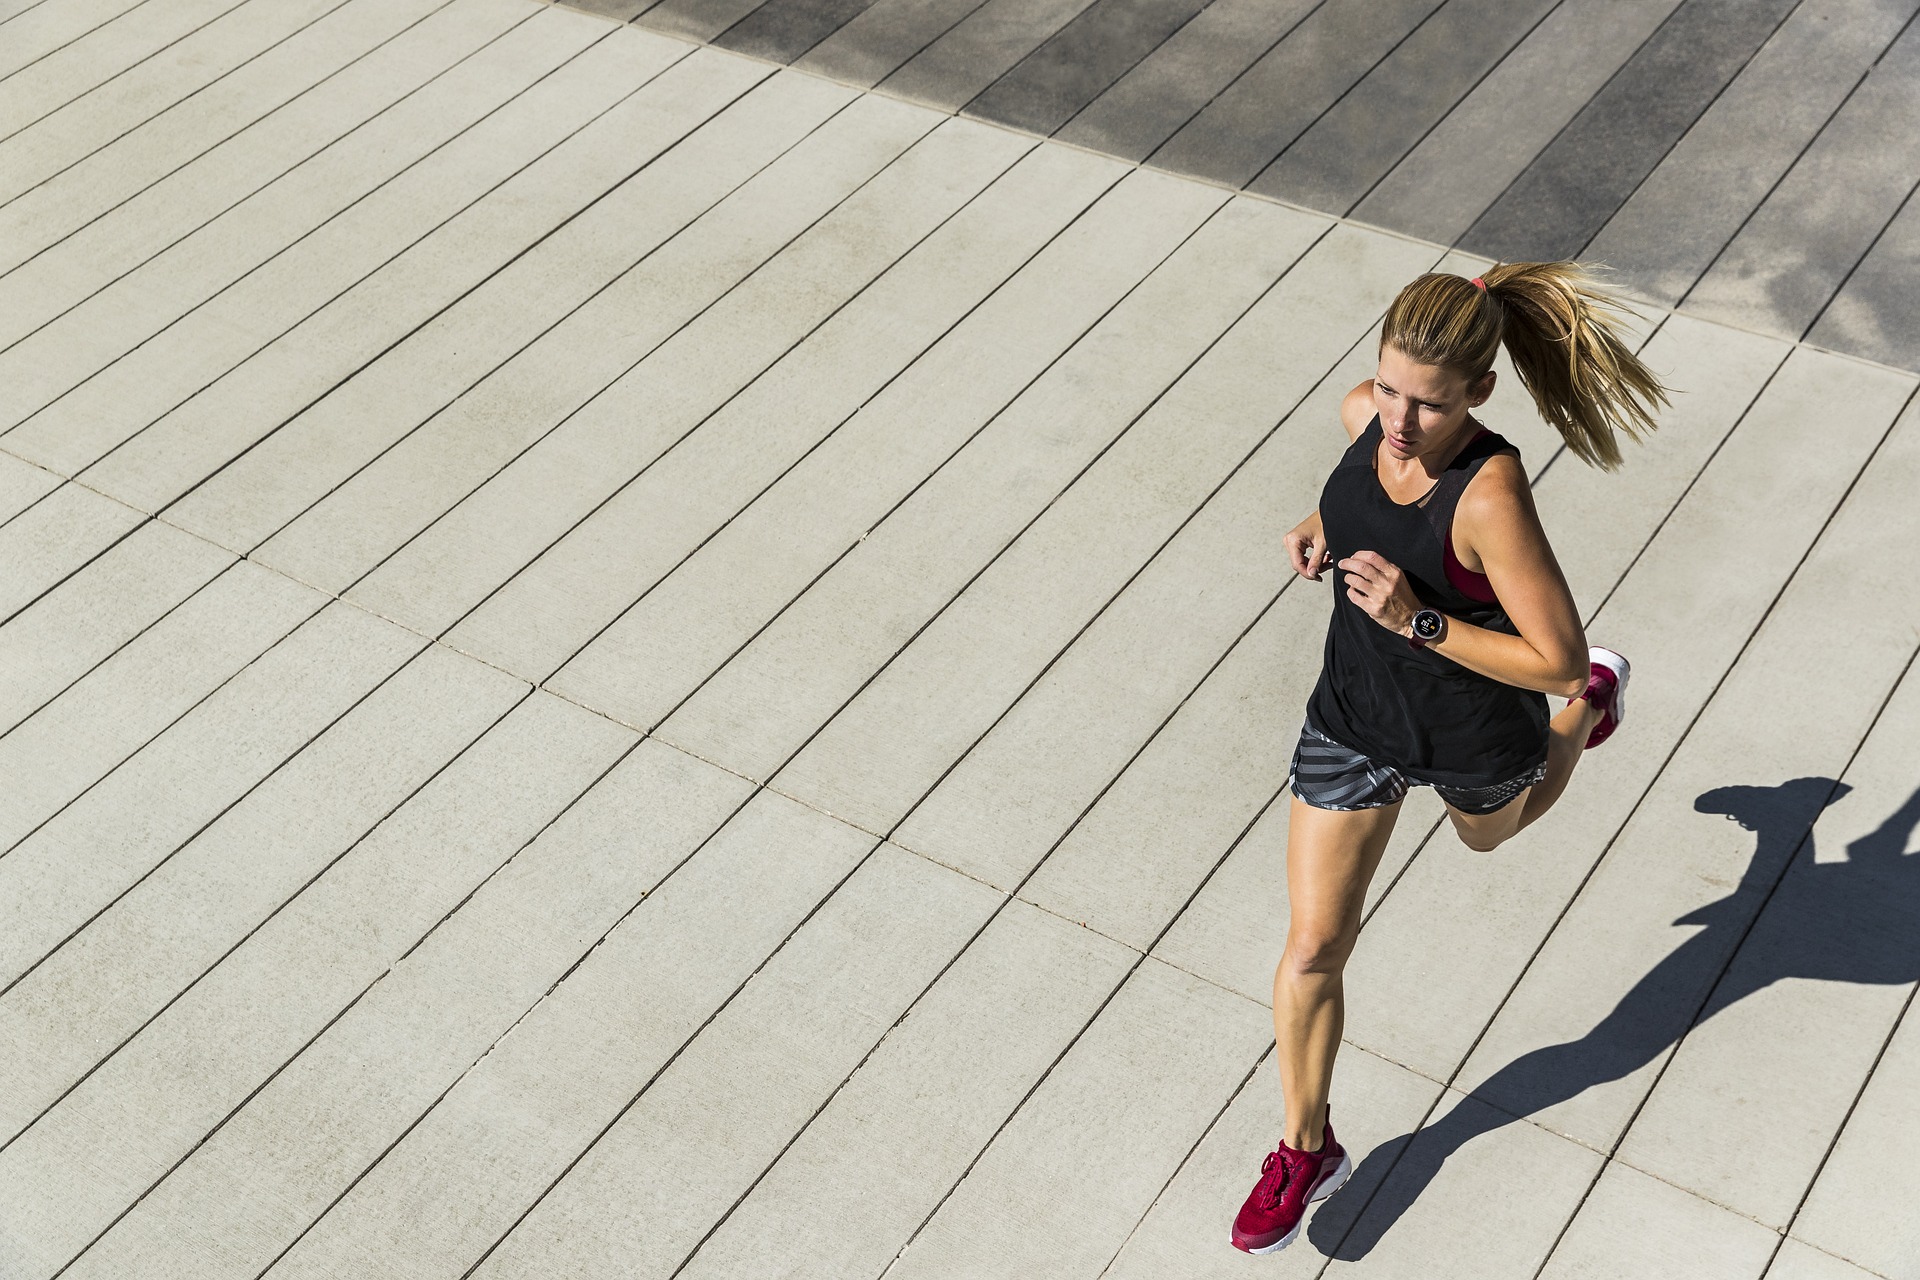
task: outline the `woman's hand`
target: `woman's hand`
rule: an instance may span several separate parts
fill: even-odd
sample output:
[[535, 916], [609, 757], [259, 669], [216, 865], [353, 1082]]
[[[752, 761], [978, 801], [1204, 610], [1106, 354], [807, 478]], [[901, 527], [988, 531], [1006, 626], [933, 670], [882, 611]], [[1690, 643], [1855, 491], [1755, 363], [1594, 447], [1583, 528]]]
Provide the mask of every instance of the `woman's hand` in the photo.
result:
[[1347, 575], [1347, 589], [1350, 600], [1377, 623], [1398, 634], [1410, 635], [1412, 617], [1423, 606], [1400, 569], [1375, 552], [1363, 550], [1337, 564]]
[[1284, 536], [1283, 540], [1292, 566], [1296, 573], [1310, 581], [1319, 581], [1327, 560], [1326, 540], [1318, 510]]

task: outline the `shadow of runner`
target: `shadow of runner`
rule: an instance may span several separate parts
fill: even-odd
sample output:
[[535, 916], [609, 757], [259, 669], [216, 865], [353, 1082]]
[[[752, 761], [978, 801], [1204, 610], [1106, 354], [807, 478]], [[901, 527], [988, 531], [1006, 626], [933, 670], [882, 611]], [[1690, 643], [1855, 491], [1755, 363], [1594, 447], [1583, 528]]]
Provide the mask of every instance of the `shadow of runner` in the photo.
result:
[[[1344, 1259], [1363, 1259], [1417, 1200], [1451, 1156], [1468, 1142], [1642, 1068], [1679, 1040], [1691, 1026], [1783, 977], [1876, 984], [1920, 982], [1920, 854], [1906, 854], [1907, 841], [1920, 821], [1919, 789], [1875, 830], [1850, 844], [1845, 862], [1816, 863], [1811, 828], [1823, 807], [1844, 797], [1852, 788], [1825, 777], [1807, 777], [1770, 787], [1728, 785], [1697, 797], [1696, 811], [1722, 814], [1757, 834], [1756, 849], [1741, 882], [1730, 895], [1679, 918], [1674, 924], [1704, 926], [1648, 971], [1608, 1016], [1580, 1039], [1531, 1051], [1500, 1069], [1444, 1118], [1374, 1149], [1355, 1172], [1357, 1187], [1384, 1181], [1375, 1196], [1350, 1199], [1345, 1212], [1332, 1212], [1343, 1197], [1331, 1199], [1309, 1224], [1308, 1235], [1320, 1252]], [[1748, 939], [1748, 928], [1790, 870], [1793, 911], [1775, 913]]]

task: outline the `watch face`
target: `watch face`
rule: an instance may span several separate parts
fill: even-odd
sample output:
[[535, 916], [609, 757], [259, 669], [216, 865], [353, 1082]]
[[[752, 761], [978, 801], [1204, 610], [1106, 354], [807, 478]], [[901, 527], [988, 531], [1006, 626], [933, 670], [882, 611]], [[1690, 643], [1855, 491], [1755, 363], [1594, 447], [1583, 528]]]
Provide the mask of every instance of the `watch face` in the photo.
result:
[[1421, 639], [1430, 640], [1437, 637], [1441, 630], [1441, 617], [1436, 611], [1422, 610], [1415, 614], [1412, 625], [1414, 633]]

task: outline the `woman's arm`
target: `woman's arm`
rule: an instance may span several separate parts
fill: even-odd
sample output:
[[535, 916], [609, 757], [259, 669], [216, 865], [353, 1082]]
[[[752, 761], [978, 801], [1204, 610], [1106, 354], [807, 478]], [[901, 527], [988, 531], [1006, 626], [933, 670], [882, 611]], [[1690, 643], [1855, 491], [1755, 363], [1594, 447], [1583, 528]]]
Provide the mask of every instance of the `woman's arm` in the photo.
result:
[[[1320, 515], [1317, 509], [1283, 538], [1294, 572], [1311, 581], [1319, 581], [1326, 566], [1326, 541]], [[1373, 401], [1373, 381], [1369, 379], [1353, 388], [1343, 399], [1341, 410], [1342, 424], [1350, 439], [1356, 439], [1365, 429], [1375, 412]]]
[[[1524, 474], [1516, 457], [1501, 455], [1489, 460], [1462, 496], [1452, 528], [1456, 553], [1478, 559], [1503, 608], [1520, 633], [1516, 636], [1449, 619], [1441, 638], [1426, 647], [1473, 671], [1501, 682], [1565, 697], [1575, 697], [1586, 687], [1588, 657], [1584, 632], [1570, 592], [1539, 521]], [[1398, 568], [1373, 552], [1363, 551], [1339, 564], [1349, 575], [1349, 597], [1380, 624], [1403, 635], [1410, 634], [1412, 615], [1422, 606]]]

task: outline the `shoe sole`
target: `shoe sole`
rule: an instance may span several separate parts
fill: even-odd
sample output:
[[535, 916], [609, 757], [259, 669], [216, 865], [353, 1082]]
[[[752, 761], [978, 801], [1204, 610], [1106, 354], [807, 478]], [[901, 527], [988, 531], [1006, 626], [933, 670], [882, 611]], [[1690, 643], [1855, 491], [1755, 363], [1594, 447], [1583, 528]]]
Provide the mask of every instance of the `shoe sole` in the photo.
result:
[[1603, 654], [1614, 661], [1601, 663], [1613, 671], [1615, 678], [1615, 690], [1611, 703], [1611, 714], [1615, 731], [1624, 721], [1624, 702], [1631, 671], [1631, 664], [1624, 656], [1613, 650], [1598, 646], [1590, 648], [1590, 662], [1594, 655]]
[[[1329, 1197], [1337, 1191], [1351, 1175], [1353, 1167], [1350, 1156], [1343, 1152], [1340, 1162], [1331, 1170], [1322, 1174], [1307, 1198], [1307, 1206]], [[1305, 1222], [1304, 1212], [1301, 1219], [1284, 1237], [1269, 1245], [1245, 1249], [1250, 1255], [1266, 1255], [1280, 1251], [1294, 1242]]]

